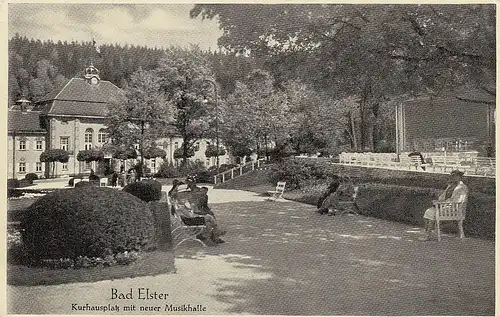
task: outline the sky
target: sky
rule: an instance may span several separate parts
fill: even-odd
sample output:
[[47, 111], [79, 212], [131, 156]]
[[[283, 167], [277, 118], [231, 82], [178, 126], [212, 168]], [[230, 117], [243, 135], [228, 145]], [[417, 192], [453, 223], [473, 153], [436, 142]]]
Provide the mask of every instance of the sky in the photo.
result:
[[168, 47], [172, 45], [186, 47], [193, 43], [205, 50], [217, 48], [217, 40], [222, 33], [218, 28], [216, 21], [189, 18], [189, 12], [194, 4], [46, 4], [33, 4], [9, 3], [8, 8], [8, 35], [11, 39], [16, 33], [34, 39], [58, 41], [91, 41], [93, 36], [98, 44], [124, 44], [154, 47]]

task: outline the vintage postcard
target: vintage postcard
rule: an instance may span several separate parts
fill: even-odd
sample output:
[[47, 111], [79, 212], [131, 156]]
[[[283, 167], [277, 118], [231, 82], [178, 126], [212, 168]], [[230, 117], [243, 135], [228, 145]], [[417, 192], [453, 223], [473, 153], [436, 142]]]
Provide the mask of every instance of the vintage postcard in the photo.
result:
[[496, 109], [496, 5], [491, 3], [460, 4], [276, 3], [73, 3], [63, 2], [31, 3], [11, 2], [2, 4], [5, 37], [3, 149], [5, 191], [5, 306], [5, 315], [276, 315], [495, 316]]

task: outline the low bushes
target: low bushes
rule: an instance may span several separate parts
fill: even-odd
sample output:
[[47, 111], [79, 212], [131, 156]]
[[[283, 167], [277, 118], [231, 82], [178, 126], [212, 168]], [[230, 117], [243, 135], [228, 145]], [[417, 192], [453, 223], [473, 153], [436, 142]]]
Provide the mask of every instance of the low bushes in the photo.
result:
[[196, 178], [197, 182], [202, 183], [213, 183], [214, 179], [214, 176], [220, 172], [227, 171], [238, 166], [237, 164], [221, 164], [218, 170], [216, 166], [212, 166], [207, 170], [201, 171], [196, 174]]
[[[307, 187], [309, 182], [321, 180], [327, 182], [329, 177], [335, 174], [340, 175], [348, 176], [358, 183], [378, 183], [427, 188], [444, 189], [449, 176], [445, 174], [429, 173], [420, 173], [408, 171], [352, 166], [333, 164], [331, 159], [306, 159], [295, 158], [287, 159], [284, 163], [274, 165], [268, 181], [274, 184], [279, 181], [287, 181], [287, 189], [299, 189], [303, 187]], [[469, 176], [465, 176], [464, 181], [470, 189], [472, 191], [490, 195], [495, 195], [495, 179], [489, 178]]]
[[157, 201], [161, 199], [161, 192], [162, 188], [161, 183], [155, 180], [143, 180], [143, 181], [131, 183], [124, 187], [123, 191], [131, 194], [146, 202]]
[[39, 178], [37, 174], [33, 173], [28, 173], [27, 175], [26, 173], [25, 179], [29, 181], [31, 185], [32, 184], [34, 180], [38, 180]]
[[20, 187], [20, 181], [17, 179], [8, 179], [7, 182], [7, 187], [10, 188], [16, 188]]
[[154, 233], [153, 217], [147, 204], [128, 193], [107, 188], [99, 188], [90, 186], [53, 192], [39, 199], [28, 208], [22, 217], [21, 224], [22, 241], [25, 253], [32, 263], [41, 264], [46, 260], [67, 261], [64, 259], [76, 260], [80, 257], [101, 258], [125, 252], [138, 251], [153, 247]]
[[[394, 185], [370, 183], [361, 184], [357, 203], [362, 215], [420, 226], [424, 224], [423, 214], [426, 209], [432, 206], [432, 200], [436, 199], [442, 191], [437, 189]], [[467, 212], [466, 218], [464, 222], [464, 230], [466, 235], [489, 239], [494, 239], [495, 235], [495, 196], [479, 193], [471, 192], [468, 199]], [[323, 192], [326, 190], [327, 183], [319, 184], [319, 183], [300, 190], [295, 190], [284, 194], [285, 198], [309, 204], [315, 205]], [[445, 223], [444, 229], [450, 231], [456, 232], [456, 223]]]
[[[417, 225], [424, 225], [423, 214], [426, 209], [432, 206], [432, 200], [436, 199], [442, 191], [428, 188], [419, 188], [393, 185], [375, 184], [366, 184], [361, 187], [359, 195], [358, 204], [363, 214], [369, 216]], [[464, 228], [465, 234], [490, 239], [494, 239], [495, 233], [495, 197], [493, 196], [471, 192], [468, 199], [467, 212], [466, 218], [464, 222]], [[456, 225], [452, 224], [447, 227], [455, 229]]]
[[77, 183], [74, 187], [76, 188], [87, 187], [92, 185], [92, 183], [88, 181], [81, 181]]
[[155, 176], [165, 178], [171, 178], [184, 177], [190, 175], [196, 175], [203, 172], [207, 171], [207, 170], [203, 162], [199, 160], [194, 161], [188, 161], [183, 165], [182, 163], [178, 168], [171, 163], [165, 161], [161, 164], [159, 169]]
[[8, 189], [21, 188], [29, 186], [33, 184], [33, 181], [25, 178], [25, 179], [20, 180], [16, 179], [8, 179], [7, 181], [7, 185]]
[[159, 169], [155, 175], [155, 177], [168, 178], [173, 178], [181, 176], [178, 170], [174, 165], [174, 164], [170, 162], [165, 161], [160, 165]]

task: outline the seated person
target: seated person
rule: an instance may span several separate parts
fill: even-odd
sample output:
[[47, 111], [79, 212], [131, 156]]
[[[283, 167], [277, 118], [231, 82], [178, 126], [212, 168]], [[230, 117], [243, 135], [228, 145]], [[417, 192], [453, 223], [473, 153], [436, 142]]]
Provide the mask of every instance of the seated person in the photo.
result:
[[173, 212], [178, 214], [183, 222], [187, 225], [206, 225], [206, 229], [197, 237], [201, 240], [210, 240], [216, 243], [222, 243], [226, 242], [219, 237], [226, 233], [218, 229], [216, 221], [214, 217], [210, 214], [202, 215], [194, 213], [190, 200], [193, 201], [192, 193], [189, 191], [177, 191], [173, 199], [171, 195], [171, 199]]
[[195, 196], [197, 198], [193, 206], [193, 210], [196, 214], [203, 215], [211, 215], [215, 218], [214, 214], [211, 210], [208, 205], [208, 188], [206, 187], [201, 187], [199, 193], [196, 193]]
[[317, 212], [321, 214], [321, 215], [330, 213], [329, 212], [330, 205], [330, 201], [326, 199], [336, 192], [340, 185], [340, 182], [341, 178], [337, 175], [333, 175], [332, 180], [324, 194], [322, 195], [318, 201], [317, 206]]
[[[179, 186], [183, 185], [184, 183], [176, 179], [175, 178], [172, 182], [172, 187], [168, 193], [169, 198], [171, 202], [177, 199], [177, 197], [179, 190]], [[174, 215], [175, 213], [175, 211], [174, 204], [172, 203], [171, 208], [171, 214]]]
[[[346, 202], [352, 202], [357, 212], [358, 208], [354, 200], [356, 197], [358, 188], [348, 179], [339, 182], [337, 189], [329, 194], [323, 201], [321, 207], [317, 210], [322, 214], [327, 214], [331, 216], [335, 215], [336, 210], [343, 208], [342, 204]], [[333, 183], [329, 186], [333, 188]]]
[[[418, 157], [420, 160], [422, 165], [426, 163], [424, 158], [422, 154], [418, 151], [415, 149], [414, 148], [412, 152], [408, 154], [408, 157]], [[425, 172], [425, 166], [421, 166], [421, 167]]]
[[[462, 182], [463, 172], [455, 170], [450, 173], [450, 179], [447, 187], [443, 193], [439, 196], [438, 201], [447, 201], [455, 203], [461, 202], [465, 202], [467, 198], [468, 194], [468, 189], [466, 185]], [[425, 231], [427, 236], [422, 239], [426, 241], [431, 239], [431, 233], [434, 229], [436, 222], [436, 210], [433, 206], [425, 211], [424, 215], [425, 223]]]

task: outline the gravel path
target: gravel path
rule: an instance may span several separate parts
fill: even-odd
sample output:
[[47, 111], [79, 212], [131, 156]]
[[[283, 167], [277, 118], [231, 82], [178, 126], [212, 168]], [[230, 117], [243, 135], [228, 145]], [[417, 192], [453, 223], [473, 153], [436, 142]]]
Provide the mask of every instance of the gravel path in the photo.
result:
[[[453, 236], [445, 236], [442, 241], [420, 242], [417, 238], [423, 235], [423, 229], [362, 216], [346, 215], [335, 217], [321, 216], [313, 212], [315, 207], [288, 201], [270, 202], [254, 193], [210, 188], [210, 202], [219, 222], [229, 233], [224, 237], [227, 243], [214, 247], [202, 248], [195, 244], [185, 244], [175, 251], [177, 273], [102, 282], [30, 287], [7, 286], [8, 313], [16, 314], [98, 314], [93, 311], [72, 311], [72, 305], [118, 305], [120, 314], [145, 314], [139, 307], [160, 308], [147, 314], [188, 314], [191, 312], [165, 311], [166, 306], [178, 307], [184, 304], [207, 309], [190, 314], [343, 315], [494, 315], [495, 271], [494, 242], [475, 239], [459, 239]], [[149, 292], [168, 293], [167, 299], [139, 300], [138, 288], [150, 288]], [[132, 289], [135, 299], [111, 300], [112, 288], [124, 293]], [[135, 305], [135, 312], [124, 312], [124, 306]]]

